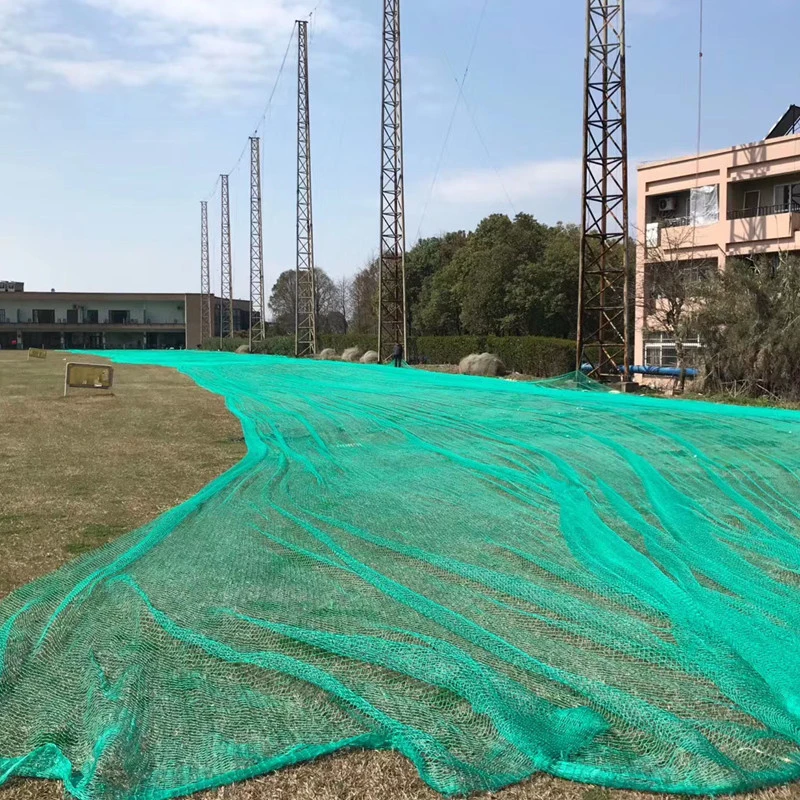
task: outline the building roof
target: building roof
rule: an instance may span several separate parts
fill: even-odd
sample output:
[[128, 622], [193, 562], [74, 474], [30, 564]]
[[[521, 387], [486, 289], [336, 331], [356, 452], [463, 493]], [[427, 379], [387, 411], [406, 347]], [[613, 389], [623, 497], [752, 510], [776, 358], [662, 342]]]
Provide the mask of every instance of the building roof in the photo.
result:
[[32, 300], [36, 301], [53, 300], [72, 302], [89, 302], [144, 301], [183, 302], [186, 298], [187, 294], [159, 293], [115, 293], [93, 292], [39, 292], [23, 291], [12, 293], [15, 300]]
[[[1, 293], [6, 302], [33, 301], [37, 302], [58, 301], [77, 304], [112, 302], [171, 302], [182, 303], [188, 300], [197, 300], [203, 296], [199, 293], [119, 293], [97, 292], [43, 292], [21, 291], [17, 292]], [[250, 300], [234, 298], [233, 302], [236, 307], [249, 306]], [[212, 302], [219, 302], [218, 296], [211, 294]]]
[[791, 105], [787, 111], [767, 136], [766, 139], [771, 139], [785, 136], [800, 133], [800, 106], [795, 105]]
[[[653, 168], [685, 162], [695, 162], [715, 156], [727, 153], [733, 153], [751, 150], [760, 146], [763, 147], [766, 140], [742, 144], [698, 153], [688, 153], [681, 156], [654, 161], [644, 162], [637, 164], [637, 170], [641, 171]], [[800, 142], [800, 132], [794, 135], [790, 134], [783, 137], [774, 137], [772, 141], [779, 138], [790, 139], [794, 138]]]

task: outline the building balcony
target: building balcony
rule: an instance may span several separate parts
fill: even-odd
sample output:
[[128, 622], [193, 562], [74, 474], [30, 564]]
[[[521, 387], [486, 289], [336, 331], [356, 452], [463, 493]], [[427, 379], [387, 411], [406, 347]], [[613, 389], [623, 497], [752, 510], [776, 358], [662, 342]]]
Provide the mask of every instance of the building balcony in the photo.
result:
[[83, 331], [87, 332], [118, 331], [155, 330], [182, 330], [186, 327], [183, 321], [165, 322], [140, 322], [136, 320], [131, 320], [125, 323], [111, 323], [107, 322], [87, 323], [68, 322], [64, 320], [53, 322], [40, 322], [29, 319], [18, 321], [0, 317], [0, 328], [11, 329], [19, 329], [34, 328], [39, 331]]
[[728, 217], [729, 226], [728, 243], [733, 244], [747, 242], [767, 242], [779, 240], [793, 240], [800, 229], [800, 206], [792, 206], [791, 210], [785, 205], [754, 208], [729, 212]]
[[792, 213], [800, 213], [800, 204], [794, 203], [790, 205], [786, 204], [767, 206], [762, 206], [728, 212], [727, 217], [729, 221], [743, 219], [773, 216]]
[[722, 237], [719, 223], [703, 225], [693, 225], [690, 217], [677, 217], [648, 224], [646, 245], [648, 250], [661, 250], [666, 253], [699, 248], [715, 247]]

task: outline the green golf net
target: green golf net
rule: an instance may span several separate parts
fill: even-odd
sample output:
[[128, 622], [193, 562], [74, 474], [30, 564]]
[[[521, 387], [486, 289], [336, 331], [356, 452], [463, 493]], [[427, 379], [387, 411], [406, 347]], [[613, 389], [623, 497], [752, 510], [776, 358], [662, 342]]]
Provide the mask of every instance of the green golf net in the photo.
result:
[[536, 385], [377, 367], [222, 354], [119, 352], [115, 361], [175, 367], [227, 401], [242, 423], [249, 451], [244, 461], [188, 502], [149, 525], [11, 595], [0, 606], [0, 784], [14, 775], [58, 778], [77, 798], [163, 799], [231, 782], [348, 747], [394, 749], [411, 759], [428, 785], [446, 795], [505, 787], [539, 771], [604, 786], [695, 793], [742, 790], [800, 778], [800, 414], [651, 399], [575, 389], [575, 379]]

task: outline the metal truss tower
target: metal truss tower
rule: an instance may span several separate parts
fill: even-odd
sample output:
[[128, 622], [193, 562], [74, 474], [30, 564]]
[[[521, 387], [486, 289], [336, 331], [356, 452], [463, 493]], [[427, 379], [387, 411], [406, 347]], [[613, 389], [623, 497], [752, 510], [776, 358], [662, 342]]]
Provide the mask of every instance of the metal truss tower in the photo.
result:
[[381, 165], [381, 204], [379, 294], [379, 350], [382, 361], [390, 355], [395, 344], [402, 344], [407, 354], [407, 331], [405, 273], [405, 223], [403, 157], [403, 131], [400, 7], [400, 0], [384, 0], [383, 33], [382, 132]]
[[317, 350], [316, 339], [316, 288], [314, 260], [310, 126], [308, 52], [308, 21], [298, 21], [298, 93], [297, 158], [298, 175], [297, 182], [297, 250], [296, 273], [296, 357], [314, 356]]
[[628, 377], [630, 365], [630, 288], [628, 242], [629, 228], [625, 24], [625, 0], [587, 0], [587, 45], [585, 77], [582, 235], [581, 240], [577, 369], [590, 364], [590, 375], [598, 380], [610, 381]]
[[208, 201], [201, 201], [201, 338], [204, 343], [213, 336], [211, 301], [211, 287], [208, 220]]
[[224, 173], [221, 177], [221, 275], [220, 308], [220, 338], [233, 337], [234, 330], [232, 262], [230, 225], [229, 176]]
[[250, 266], [250, 301], [249, 342], [251, 350], [254, 341], [263, 341], [266, 333], [264, 299], [264, 281], [261, 170], [261, 158], [260, 137], [251, 137], [251, 199]]

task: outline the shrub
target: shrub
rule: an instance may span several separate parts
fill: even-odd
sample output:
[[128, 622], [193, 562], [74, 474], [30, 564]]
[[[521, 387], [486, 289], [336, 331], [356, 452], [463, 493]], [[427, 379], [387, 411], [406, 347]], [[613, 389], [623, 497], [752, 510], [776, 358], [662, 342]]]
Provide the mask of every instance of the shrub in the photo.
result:
[[572, 341], [540, 337], [505, 337], [489, 336], [486, 340], [486, 350], [496, 354], [504, 363], [509, 370], [536, 377], [553, 377], [575, 371], [576, 344]]
[[[571, 341], [541, 337], [455, 336], [429, 336], [410, 339], [406, 358], [411, 363], [444, 364], [457, 365], [469, 354], [489, 352], [498, 356], [508, 370], [536, 377], [552, 377], [572, 372], [575, 367], [575, 343]], [[357, 348], [365, 352], [377, 352], [377, 336], [358, 334], [327, 334], [319, 336], [318, 350], [332, 349], [336, 352], [342, 352], [350, 348]], [[294, 356], [295, 341], [293, 336], [275, 336], [254, 344], [253, 351], [257, 353], [288, 356]], [[224, 349], [231, 351], [246, 343], [245, 338], [223, 339]], [[211, 339], [206, 344], [206, 349], [219, 350], [219, 339]]]

